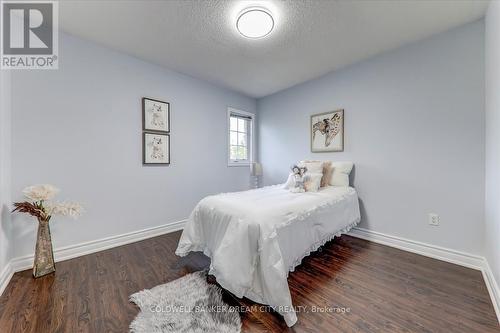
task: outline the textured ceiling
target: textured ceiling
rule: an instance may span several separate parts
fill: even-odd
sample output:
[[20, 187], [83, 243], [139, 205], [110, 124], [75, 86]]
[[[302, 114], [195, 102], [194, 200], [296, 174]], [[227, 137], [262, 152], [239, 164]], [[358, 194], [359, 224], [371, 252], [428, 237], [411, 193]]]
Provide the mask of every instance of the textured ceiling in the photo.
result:
[[[480, 18], [484, 15], [489, 1], [473, 0], [452, 0], [360, 1], [140, 1], [88, 1], [62, 0], [60, 4], [60, 27], [67, 32], [186, 74], [209, 81], [254, 97], [262, 97], [396, 47]], [[261, 4], [273, 12], [276, 24], [272, 33], [264, 39], [252, 40], [243, 38], [235, 29], [236, 14], [245, 7]]]

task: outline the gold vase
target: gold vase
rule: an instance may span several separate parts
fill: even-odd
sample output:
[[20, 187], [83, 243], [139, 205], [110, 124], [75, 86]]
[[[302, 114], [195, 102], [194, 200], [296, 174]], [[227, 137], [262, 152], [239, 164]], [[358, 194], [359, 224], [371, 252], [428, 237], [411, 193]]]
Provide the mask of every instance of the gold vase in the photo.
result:
[[54, 261], [49, 222], [48, 220], [41, 219], [39, 218], [35, 255], [33, 270], [33, 276], [36, 278], [55, 272], [55, 265]]

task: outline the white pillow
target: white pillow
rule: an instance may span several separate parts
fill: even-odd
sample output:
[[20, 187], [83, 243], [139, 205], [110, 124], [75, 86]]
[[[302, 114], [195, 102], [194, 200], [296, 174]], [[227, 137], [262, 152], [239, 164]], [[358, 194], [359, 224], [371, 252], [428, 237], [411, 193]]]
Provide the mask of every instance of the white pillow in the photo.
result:
[[343, 186], [348, 187], [349, 185], [349, 175], [353, 167], [353, 163], [351, 162], [336, 162], [332, 161], [333, 173], [330, 181], [330, 185], [337, 186]]
[[321, 179], [323, 175], [322, 173], [311, 173], [307, 172], [306, 175], [309, 179], [305, 181], [304, 185], [306, 192], [316, 192], [319, 190], [321, 183]]
[[323, 162], [321, 161], [300, 161], [299, 164], [300, 168], [301, 167], [305, 166], [307, 169], [307, 173], [311, 173], [315, 174], [318, 173], [323, 174]]

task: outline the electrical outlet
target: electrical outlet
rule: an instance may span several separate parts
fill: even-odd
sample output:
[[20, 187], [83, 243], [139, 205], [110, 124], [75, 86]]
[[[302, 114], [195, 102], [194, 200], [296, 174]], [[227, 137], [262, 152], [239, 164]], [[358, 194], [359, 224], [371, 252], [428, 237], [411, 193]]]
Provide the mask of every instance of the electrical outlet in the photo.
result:
[[440, 218], [438, 214], [430, 213], [429, 216], [429, 225], [435, 226], [439, 226], [440, 224]]

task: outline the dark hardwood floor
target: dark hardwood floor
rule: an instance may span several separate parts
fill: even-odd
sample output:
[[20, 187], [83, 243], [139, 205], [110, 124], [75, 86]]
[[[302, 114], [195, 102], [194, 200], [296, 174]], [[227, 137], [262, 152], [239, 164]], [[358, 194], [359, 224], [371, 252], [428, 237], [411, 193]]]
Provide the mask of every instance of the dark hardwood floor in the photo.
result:
[[[298, 314], [298, 323], [292, 328], [287, 328], [282, 319], [273, 312], [261, 312], [256, 309], [242, 313], [243, 332], [493, 332], [500, 332], [500, 328], [484, 282], [480, 272], [347, 236], [343, 236], [323, 246], [322, 250], [312, 254], [288, 277], [294, 305], [307, 306], [307, 311]], [[127, 332], [129, 324], [138, 312], [138, 308], [128, 301], [129, 294], [170, 281], [208, 266], [210, 260], [199, 253], [182, 258], [175, 256], [174, 252], [180, 232], [166, 235], [58, 263], [56, 274], [35, 280], [31, 276], [31, 271], [16, 273], [0, 299], [0, 332], [71, 332]], [[232, 305], [253, 305], [251, 301], [237, 299], [225, 291], [224, 298]], [[318, 310], [337, 308], [338, 313], [311, 311], [314, 306]]]

